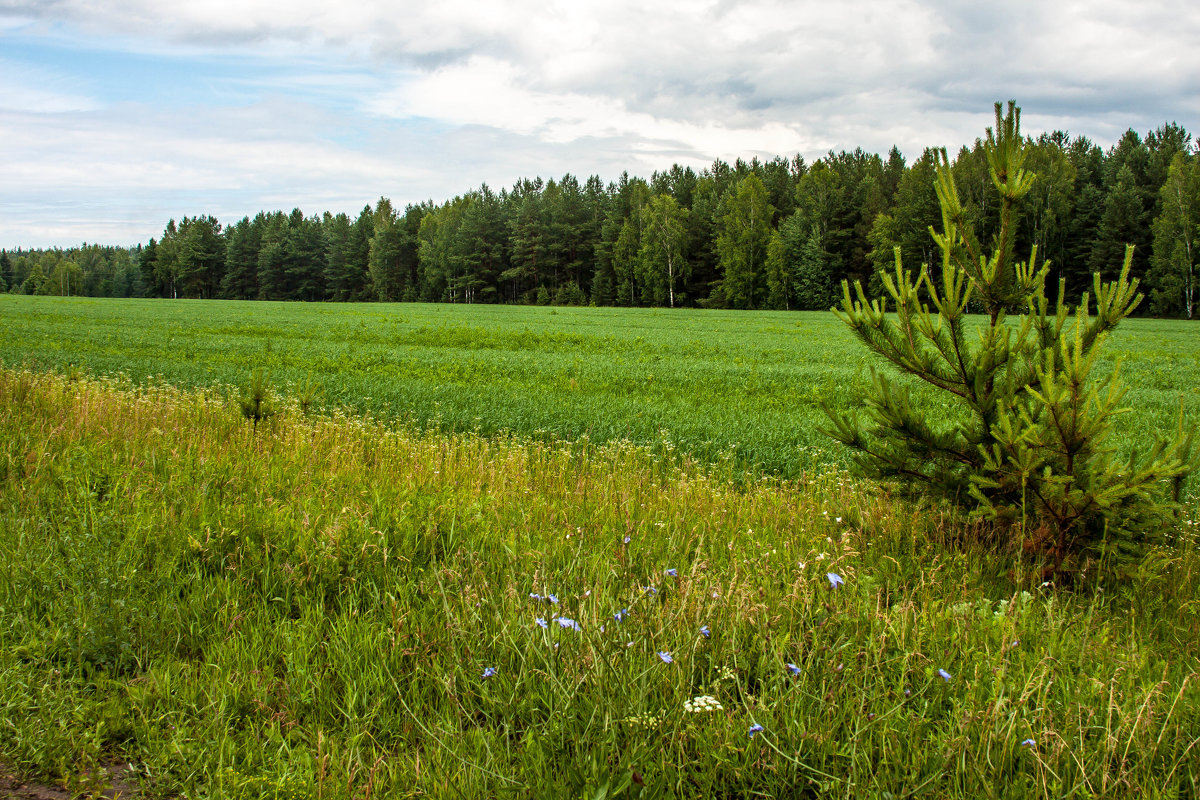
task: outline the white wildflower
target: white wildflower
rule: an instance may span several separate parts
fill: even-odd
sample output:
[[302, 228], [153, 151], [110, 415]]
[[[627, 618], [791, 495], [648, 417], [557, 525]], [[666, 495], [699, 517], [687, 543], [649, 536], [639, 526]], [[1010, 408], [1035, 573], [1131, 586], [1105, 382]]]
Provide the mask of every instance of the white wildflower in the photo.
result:
[[699, 696], [685, 702], [684, 707], [685, 712], [690, 713], [700, 713], [720, 711], [724, 708], [714, 696]]

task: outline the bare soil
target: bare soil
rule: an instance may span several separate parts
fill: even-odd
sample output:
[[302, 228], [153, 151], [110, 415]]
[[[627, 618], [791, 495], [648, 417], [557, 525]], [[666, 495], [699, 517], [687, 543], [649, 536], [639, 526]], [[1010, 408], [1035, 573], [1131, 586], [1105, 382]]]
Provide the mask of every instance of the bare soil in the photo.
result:
[[135, 786], [124, 779], [128, 771], [123, 765], [112, 765], [105, 770], [107, 774], [102, 787], [94, 794], [75, 794], [63, 788], [21, 778], [6, 765], [0, 763], [0, 800], [72, 800], [81, 796], [131, 800], [139, 796]]

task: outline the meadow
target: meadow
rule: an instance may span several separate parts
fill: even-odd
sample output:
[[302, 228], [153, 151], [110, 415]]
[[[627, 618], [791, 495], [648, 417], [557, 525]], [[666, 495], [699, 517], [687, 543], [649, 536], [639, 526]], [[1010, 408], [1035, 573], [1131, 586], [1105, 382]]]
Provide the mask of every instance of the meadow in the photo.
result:
[[[188, 387], [243, 386], [254, 368], [264, 368], [279, 391], [294, 394], [309, 381], [320, 387], [319, 404], [448, 431], [511, 432], [526, 436], [599, 442], [626, 440], [712, 463], [733, 460], [750, 471], [793, 477], [814, 465], [843, 459], [817, 429], [825, 420], [819, 404], [854, 405], [869, 377], [867, 352], [830, 313], [543, 307], [430, 304], [326, 304], [40, 298], [0, 294], [0, 362], [99, 375], [124, 374], [137, 383], [160, 381]], [[1150, 440], [1155, 431], [1174, 429], [1181, 405], [1189, 418], [1200, 419], [1200, 353], [1193, 324], [1159, 320], [1129, 320], [1102, 354], [1111, 362], [1119, 358], [1132, 412], [1116, 437], [1119, 448]]]
[[[1073, 586], [1058, 586], [950, 510], [906, 502], [849, 476], [810, 425], [823, 394], [849, 404], [864, 370], [858, 349], [827, 315], [541, 309], [48, 301], [1, 296], [0, 445], [0, 762], [86, 795], [101, 791], [119, 766], [145, 796], [323, 798], [410, 797], [1195, 797], [1200, 779], [1200, 565], [1195, 503], [1131, 576], [1095, 571]], [[1197, 362], [1190, 327], [1135, 319], [1113, 341], [1133, 405], [1120, 445], [1185, 412], [1195, 420]], [[234, 390], [254, 365], [268, 367], [280, 394], [280, 413], [253, 426], [240, 411]], [[321, 404], [300, 404], [309, 375], [324, 386]], [[375, 373], [354, 357], [406, 364]]]

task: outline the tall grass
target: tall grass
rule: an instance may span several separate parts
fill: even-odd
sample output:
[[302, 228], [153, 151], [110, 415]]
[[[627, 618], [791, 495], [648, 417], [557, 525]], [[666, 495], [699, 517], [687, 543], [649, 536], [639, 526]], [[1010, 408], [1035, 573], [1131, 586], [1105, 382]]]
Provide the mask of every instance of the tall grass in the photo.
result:
[[100, 785], [105, 765], [129, 762], [149, 795], [233, 797], [1030, 797], [1191, 797], [1200, 779], [1200, 599], [1194, 519], [1181, 520], [1171, 548], [1156, 552], [1142, 575], [1121, 582], [1096, 575], [1074, 590], [1035, 582], [1035, 568], [989, 548], [985, 535], [936, 509], [907, 506], [832, 469], [746, 483], [732, 464], [698, 463], [649, 447], [419, 429], [341, 412], [307, 416], [293, 403], [253, 426], [232, 397], [208, 391], [7, 369], [0, 379], [0, 759], [28, 773]]

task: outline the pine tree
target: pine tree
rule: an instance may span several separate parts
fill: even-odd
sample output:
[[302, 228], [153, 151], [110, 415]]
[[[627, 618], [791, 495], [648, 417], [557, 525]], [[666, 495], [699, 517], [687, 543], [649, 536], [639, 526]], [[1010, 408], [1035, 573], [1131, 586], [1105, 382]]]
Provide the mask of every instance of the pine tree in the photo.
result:
[[[334, 215], [329, 212], [325, 212], [322, 225], [326, 244], [326, 259], [324, 267], [324, 281], [328, 300], [345, 301], [351, 299], [353, 292], [351, 286], [352, 282], [357, 276], [350, 266], [349, 253], [352, 227], [348, 216], [344, 212]], [[230, 245], [232, 251], [234, 241], [231, 236]]]
[[305, 217], [301, 210], [295, 208], [289, 217], [285, 242], [285, 258], [288, 281], [291, 287], [290, 300], [315, 301], [324, 299], [326, 292], [324, 272], [327, 261], [326, 243], [323, 234], [320, 217]]
[[837, 170], [833, 165], [847, 166], [859, 163], [844, 154], [840, 161], [831, 155], [828, 159], [817, 161], [797, 185], [797, 212], [781, 226], [780, 233], [792, 255], [791, 269], [796, 279], [796, 308], [808, 310], [827, 310], [837, 299], [836, 287], [846, 275], [846, 254], [850, 249], [851, 229], [842, 224], [853, 214], [852, 203], [844, 177], [855, 172], [849, 169]]
[[208, 299], [216, 296], [225, 270], [226, 244], [220, 223], [210, 215], [190, 218], [184, 218], [180, 227], [179, 265], [177, 275], [181, 293], [188, 297]]
[[286, 235], [286, 219], [282, 212], [276, 211], [262, 217], [262, 231], [258, 256], [257, 281], [259, 288], [259, 299], [268, 300], [281, 300], [289, 298], [290, 288], [287, 283], [284, 239]]
[[373, 235], [370, 240], [368, 262], [369, 274], [378, 300], [385, 302], [392, 302], [400, 299], [403, 288], [403, 273], [400, 267], [400, 256], [402, 244], [403, 232], [390, 200], [382, 196], [377, 203], [373, 219]]
[[463, 270], [459, 286], [465, 302], [494, 302], [498, 297], [497, 284], [507, 259], [504, 250], [507, 242], [506, 225], [500, 199], [484, 183], [478, 192], [472, 193], [470, 204], [466, 207], [456, 243], [463, 261]]
[[511, 222], [511, 266], [502, 273], [501, 279], [511, 285], [511, 294], [515, 297], [527, 297], [536, 292], [537, 288], [545, 283], [543, 274], [546, 263], [546, 221], [540, 191], [527, 191], [516, 203], [516, 212]]
[[158, 297], [162, 296], [157, 283], [157, 254], [158, 250], [156, 238], [152, 237], [139, 254], [138, 266], [149, 295]]
[[1083, 136], [1073, 139], [1067, 151], [1067, 155], [1076, 173], [1074, 190], [1075, 200], [1073, 211], [1067, 222], [1064, 246], [1064, 257], [1058, 268], [1059, 275], [1067, 278], [1068, 297], [1078, 297], [1091, 285], [1092, 275], [1088, 270], [1091, 251], [1097, 235], [1104, 209], [1106, 195], [1103, 182], [1104, 160], [1103, 150]]
[[[375, 216], [371, 207], [367, 205], [361, 211], [351, 228], [348, 244], [346, 268], [348, 299], [352, 301], [364, 301], [375, 299], [377, 294], [372, 282], [369, 266], [371, 241], [374, 235]], [[410, 278], [410, 285], [415, 284], [415, 278]]]
[[[948, 399], [935, 410], [918, 408], [908, 387], [886, 373], [872, 370], [873, 382], [865, 397], [867, 423], [828, 408], [833, 424], [828, 432], [855, 451], [857, 467], [868, 476], [896, 480], [914, 492], [968, 506], [1010, 535], [1013, 546], [1046, 558], [1049, 572], [1080, 567], [1088, 558], [1109, 554], [1136, 555], [1177, 505], [1184, 478], [1194, 469], [1193, 433], [1180, 429], [1173, 442], [1159, 441], [1147, 452], [1119, 460], [1107, 439], [1124, 393], [1111, 376], [1090, 380], [1102, 340], [1142, 299], [1130, 274], [1131, 248], [1116, 279], [1104, 284], [1096, 274], [1094, 303], [1086, 293], [1074, 312], [1064, 302], [1061, 282], [1057, 306], [1052, 311], [1044, 289], [1049, 266], [1038, 263], [1036, 245], [1027, 261], [1018, 261], [1014, 251], [1016, 208], [1036, 178], [1023, 168], [1027, 144], [1019, 133], [1019, 110], [1010, 101], [1007, 114], [996, 104], [996, 130], [988, 129], [985, 150], [998, 216], [990, 253], [979, 246], [944, 150], [939, 156], [936, 187], [942, 212], [942, 233], [931, 232], [942, 257], [940, 281], [925, 266], [916, 277], [905, 270], [897, 248], [894, 274], [884, 277], [885, 299], [870, 301], [858, 283], [854, 295], [845, 281], [840, 317], [869, 348], [902, 373], [924, 381]], [[966, 313], [972, 303], [986, 312], [974, 336]], [[1015, 325], [1007, 317], [1013, 310], [1021, 313]]]
[[928, 263], [933, 261], [936, 249], [928, 233], [929, 228], [941, 218], [935, 190], [936, 151], [927, 148], [920, 158], [904, 171], [898, 182], [890, 213], [877, 215], [868, 239], [874, 247], [868, 255], [877, 272], [887, 272], [893, 260], [893, 248], [898, 245], [906, 263]]
[[262, 215], [259, 216], [254, 224], [246, 216], [227, 231], [226, 266], [221, 285], [221, 296], [228, 299], [251, 299], [258, 295], [258, 266]]

